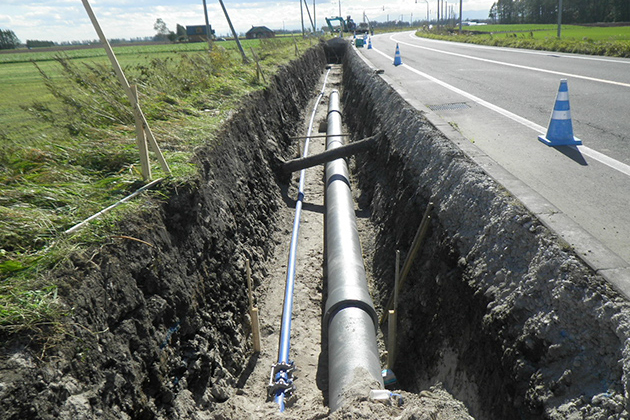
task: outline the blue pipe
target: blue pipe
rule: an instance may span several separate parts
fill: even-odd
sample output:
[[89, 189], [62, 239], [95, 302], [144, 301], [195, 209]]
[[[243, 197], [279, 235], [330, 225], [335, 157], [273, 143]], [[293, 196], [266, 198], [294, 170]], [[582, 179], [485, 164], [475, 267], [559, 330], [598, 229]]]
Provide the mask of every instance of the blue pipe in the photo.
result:
[[[293, 364], [289, 359], [290, 345], [290, 337], [293, 301], [293, 296], [295, 285], [295, 268], [301, 212], [303, 203], [305, 178], [306, 170], [302, 169], [300, 173], [300, 178], [289, 254], [281, 328], [280, 340], [277, 364], [272, 367], [269, 390], [273, 395], [274, 400], [279, 406], [280, 412], [284, 412], [286, 395], [294, 391], [292, 375], [294, 369]], [[310, 139], [312, 132], [317, 107], [323, 95], [330, 69], [325, 76], [324, 83], [315, 103], [304, 145], [303, 157], [307, 157]]]

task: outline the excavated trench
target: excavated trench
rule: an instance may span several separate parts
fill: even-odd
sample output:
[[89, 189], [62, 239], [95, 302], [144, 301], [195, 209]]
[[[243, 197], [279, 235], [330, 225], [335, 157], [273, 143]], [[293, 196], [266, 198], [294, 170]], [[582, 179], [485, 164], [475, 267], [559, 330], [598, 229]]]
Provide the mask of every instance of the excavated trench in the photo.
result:
[[[372, 276], [374, 302], [383, 309], [391, 293], [396, 249], [406, 256], [428, 202], [434, 202], [429, 231], [401, 294], [397, 361], [394, 369], [407, 399], [434, 410], [420, 415], [389, 407], [386, 417], [413, 418], [468, 418], [464, 412], [448, 415], [436, 400], [444, 389], [464, 403], [475, 419], [628, 419], [630, 307], [602, 278], [598, 277], [500, 185], [490, 178], [394, 91], [341, 40], [310, 49], [302, 58], [279, 72], [269, 89], [251, 96], [225, 126], [216, 146], [199, 148], [195, 157], [200, 169], [199, 179], [184, 185], [167, 184], [162, 187], [170, 198], [148, 197], [142, 212], [119, 226], [124, 235], [144, 242], [108, 237], [100, 247], [75, 254], [52, 274], [69, 315], [55, 341], [8, 334], [2, 337], [0, 369], [0, 419], [136, 419], [237, 418], [220, 409], [245, 394], [243, 388], [257, 359], [248, 341], [245, 259], [251, 260], [254, 284], [264, 287], [275, 243], [279, 209], [285, 205], [288, 180], [279, 165], [295, 155], [295, 136], [326, 62], [344, 62], [342, 93], [345, 123], [356, 140], [378, 134], [378, 146], [350, 160], [360, 205], [375, 227], [373, 252], [365, 263]], [[384, 418], [381, 403], [376, 408], [331, 415], [335, 418]], [[324, 418], [321, 406], [294, 418]], [[320, 366], [317, 370], [318, 393], [325, 394]], [[320, 405], [326, 397], [310, 398]]]
[[435, 204], [429, 235], [401, 294], [399, 352], [395, 368], [402, 388], [417, 393], [438, 380], [478, 418], [501, 419], [571, 418], [590, 419], [628, 418], [629, 307], [627, 302], [575, 255], [570, 246], [555, 237], [499, 184], [488, 176], [405, 101], [353, 52], [347, 53], [344, 64], [344, 101], [346, 121], [358, 138], [381, 134], [382, 140], [374, 152], [357, 157], [357, 175], [365, 201], [370, 206], [373, 221], [380, 227], [376, 240], [375, 275], [380, 280], [380, 294], [387, 297], [392, 285], [395, 249], [408, 250], [421, 217], [430, 200]]

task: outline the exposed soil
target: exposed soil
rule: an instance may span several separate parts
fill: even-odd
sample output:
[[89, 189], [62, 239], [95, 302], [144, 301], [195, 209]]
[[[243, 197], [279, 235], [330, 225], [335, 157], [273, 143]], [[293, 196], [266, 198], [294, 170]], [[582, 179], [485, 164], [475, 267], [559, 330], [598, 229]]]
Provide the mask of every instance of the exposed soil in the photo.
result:
[[[42, 341], [15, 335], [3, 335], [0, 357], [0, 419], [240, 419], [244, 418], [423, 419], [477, 419], [628, 419], [628, 380], [630, 369], [630, 306], [504, 189], [482, 171], [400, 97], [339, 40], [309, 50], [305, 56], [280, 72], [268, 90], [252, 95], [227, 124], [218, 145], [198, 149], [199, 179], [186, 185], [164, 185], [165, 200], [147, 199], [143, 213], [120, 224], [120, 233], [149, 243], [117, 238], [106, 239], [101, 246], [75, 255], [54, 273], [69, 314], [58, 340]], [[396, 248], [406, 255], [428, 201], [435, 202], [429, 233], [401, 295], [396, 371], [404, 403], [401, 407], [360, 397], [332, 414], [327, 407], [327, 343], [321, 332], [322, 305], [326, 293], [323, 254], [323, 169], [308, 169], [298, 253], [291, 354], [298, 368], [297, 399], [283, 414], [265, 397], [271, 364], [276, 362], [289, 241], [293, 220], [298, 175], [282, 176], [280, 164], [298, 154], [297, 142], [290, 137], [304, 135], [325, 63], [345, 57], [344, 67], [334, 66], [326, 89], [341, 89], [346, 128], [357, 139], [380, 134], [378, 147], [351, 160], [357, 219], [369, 281], [380, 312], [391, 292]], [[251, 349], [244, 260], [250, 259], [262, 329], [262, 353], [254, 354]], [[319, 109], [316, 124], [326, 116], [327, 95]], [[322, 139], [311, 141], [311, 154], [323, 150]]]
[[379, 133], [383, 140], [373, 153], [357, 157], [359, 182], [379, 231], [376, 242], [375, 277], [384, 280], [379, 286], [382, 291], [390, 290], [393, 266], [390, 262], [396, 249], [407, 251], [429, 200], [436, 204], [429, 233], [401, 298], [400, 353], [396, 367], [402, 388], [415, 393], [438, 381], [464, 403], [476, 418], [628, 419], [628, 388], [630, 307], [626, 301], [577, 257], [570, 246], [553, 235], [499, 184], [489, 177], [405, 101], [355, 54], [348, 53], [344, 68], [346, 122], [360, 138]]
[[[297, 153], [297, 144], [289, 137], [305, 133], [303, 112], [319, 91], [325, 60], [324, 48], [319, 46], [278, 74], [270, 90], [252, 96], [227, 124], [217, 146], [199, 148], [196, 159], [200, 169], [199, 180], [185, 185], [164, 185], [165, 201], [146, 198], [144, 212], [121, 223], [120, 230], [124, 237], [106, 239], [100, 247], [76, 253], [60, 268], [51, 274], [60, 286], [60, 298], [69, 310], [63, 333], [51, 334], [51, 340], [38, 341], [29, 336], [4, 335], [0, 358], [0, 419], [154, 419], [257, 418], [278, 416], [278, 407], [265, 397], [271, 363], [275, 361], [286, 270], [287, 250], [293, 216], [296, 179], [281, 175], [279, 164]], [[323, 286], [322, 236], [323, 188], [321, 169], [309, 170], [301, 233], [291, 351], [299, 370], [297, 401], [282, 417], [301, 418], [323, 418], [329, 415], [326, 403], [326, 357], [320, 329]], [[394, 407], [363, 398], [349, 409], [334, 414], [334, 418], [373, 418], [397, 414], [404, 418], [453, 418], [436, 414], [467, 411], [439, 387], [420, 396], [403, 395], [409, 401], [402, 407]], [[250, 259], [257, 300], [261, 313], [263, 352], [253, 355], [250, 339], [244, 260]], [[340, 88], [341, 69], [336, 67], [327, 89]], [[364, 211], [361, 230], [366, 240], [373, 237]], [[312, 143], [312, 152], [322, 151], [323, 141]], [[367, 258], [373, 253], [372, 242], [367, 241]], [[325, 102], [319, 111], [318, 123], [326, 112]], [[332, 62], [342, 59], [329, 49]], [[428, 408], [417, 408], [424, 399]]]
[[278, 208], [283, 205], [278, 163], [289, 156], [293, 142], [289, 139], [302, 125], [302, 113], [326, 62], [322, 47], [309, 50], [302, 59], [278, 72], [271, 88], [251, 96], [225, 126], [216, 146], [198, 148], [196, 159], [200, 169], [199, 180], [186, 185], [165, 185], [164, 192], [169, 198], [162, 202], [146, 200], [144, 213], [121, 224], [120, 233], [149, 243], [120, 239], [105, 240], [101, 247], [72, 256], [65, 266], [51, 274], [60, 286], [60, 295], [70, 315], [65, 322], [65, 334], [55, 343], [33, 343], [29, 337], [3, 336], [0, 372], [0, 417], [14, 419], [37, 418], [110, 418], [115, 419], [188, 418], [198, 411], [211, 411], [233, 395], [252, 351], [247, 341], [245, 259], [251, 260], [256, 285], [264, 283], [268, 268], [267, 263], [275, 245], [271, 237], [276, 228]]
[[[291, 340], [291, 357], [298, 369], [296, 383], [297, 389], [295, 402], [280, 415], [277, 404], [267, 401], [265, 387], [269, 380], [271, 366], [278, 359], [278, 345], [290, 239], [292, 228], [299, 173], [295, 173], [289, 189], [284, 197], [286, 205], [279, 209], [278, 225], [280, 229], [276, 234], [278, 242], [267, 281], [257, 292], [261, 315], [262, 350], [243, 388], [238, 390], [238, 396], [232, 399], [211, 414], [209, 418], [228, 419], [255, 418], [313, 419], [317, 418], [352, 419], [398, 418], [403, 419], [458, 419], [467, 420], [471, 418], [463, 404], [455, 399], [438, 384], [418, 395], [402, 392], [404, 404], [399, 407], [392, 404], [369, 400], [367, 395], [355, 399], [345, 407], [331, 414], [327, 406], [327, 360], [326, 337], [322, 336], [321, 327], [325, 297], [325, 266], [323, 258], [324, 242], [324, 173], [323, 166], [307, 169], [304, 192], [305, 196], [301, 220], [297, 258]], [[375, 228], [371, 222], [369, 210], [356, 207], [357, 222], [365, 260], [372, 261], [374, 254], [374, 240]], [[329, 75], [323, 98], [317, 109], [315, 123], [325, 122], [328, 108], [328, 94], [333, 89], [341, 89], [341, 66], [333, 66]], [[309, 146], [309, 155], [325, 151], [325, 139], [313, 137]], [[311, 103], [306, 112], [309, 119], [315, 104]], [[305, 126], [302, 135], [308, 134]]]

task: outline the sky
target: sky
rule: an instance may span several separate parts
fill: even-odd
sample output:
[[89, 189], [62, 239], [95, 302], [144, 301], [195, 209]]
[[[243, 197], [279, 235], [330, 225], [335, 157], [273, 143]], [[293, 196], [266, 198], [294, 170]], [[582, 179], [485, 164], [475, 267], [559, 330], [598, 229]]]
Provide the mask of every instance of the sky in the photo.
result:
[[[98, 38], [81, 0], [0, 0], [0, 29], [13, 31], [21, 42], [29, 40], [43, 40], [57, 42], [91, 40]], [[154, 23], [160, 17], [171, 31], [175, 31], [177, 23], [183, 26], [204, 24], [203, 0], [88, 0], [107, 39], [149, 37], [155, 35]], [[340, 3], [342, 16], [351, 15], [356, 22], [362, 21], [364, 12], [372, 22], [401, 19], [407, 22], [411, 19], [426, 19], [427, 2], [423, 0], [395, 0], [386, 2], [382, 0], [315, 0], [315, 15], [318, 29], [325, 24], [324, 17], [338, 16]], [[244, 33], [253, 26], [266, 26], [272, 29], [301, 29], [300, 0], [223, 0], [237, 33]], [[486, 19], [494, 0], [463, 0], [463, 19]], [[229, 35], [229, 27], [218, 0], [207, 0], [210, 23], [218, 35]], [[428, 0], [431, 18], [435, 19], [437, 0]], [[448, 4], [459, 8], [459, 0], [447, 0]], [[313, 13], [313, 0], [307, 0], [311, 14]], [[310, 24], [305, 8], [305, 23]]]

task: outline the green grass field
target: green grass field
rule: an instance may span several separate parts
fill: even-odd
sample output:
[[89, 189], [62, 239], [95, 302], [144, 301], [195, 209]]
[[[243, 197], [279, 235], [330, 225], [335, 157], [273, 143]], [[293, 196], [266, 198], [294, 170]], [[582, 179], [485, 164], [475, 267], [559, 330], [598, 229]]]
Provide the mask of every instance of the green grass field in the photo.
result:
[[630, 57], [630, 26], [610, 27], [597, 27], [573, 25], [562, 25], [561, 39], [557, 39], [557, 25], [551, 24], [546, 25], [534, 24], [516, 24], [512, 25], [489, 25], [464, 27], [462, 35], [458, 35], [456, 28], [452, 28], [450, 33], [443, 32], [441, 33], [418, 31], [418, 36], [461, 42], [508, 47], [567, 52], [624, 57]]
[[[568, 40], [576, 40], [581, 41], [585, 40], [600, 41], [626, 41], [630, 40], [630, 26], [614, 27], [596, 27], [572, 25], [562, 25], [562, 38]], [[524, 24], [516, 24], [514, 25], [492, 25], [465, 27], [463, 31], [473, 34], [480, 32], [486, 33], [491, 31], [496, 37], [500, 33], [511, 33], [520, 35], [531, 32], [534, 39], [538, 39], [553, 38], [557, 37], [557, 25], [553, 24], [538, 25], [534, 24], [530, 25]]]
[[[139, 204], [137, 200], [118, 209], [71, 237], [63, 236], [64, 231], [98, 211], [114, 203], [143, 185], [131, 108], [102, 47], [60, 52], [35, 51], [0, 54], [0, 268], [0, 328], [9, 331], [30, 329], [61, 316], [55, 310], [56, 286], [47, 281], [44, 273], [68, 256], [70, 250], [101, 242], [111, 234], [117, 221]], [[267, 79], [281, 66], [296, 57], [295, 47], [304, 52], [313, 40], [279, 38], [271, 40], [243, 40], [242, 44], [251, 62], [244, 65], [234, 41], [216, 42], [210, 54], [205, 43], [113, 47], [130, 83], [138, 85], [140, 103], [173, 174], [172, 182], [184, 182], [197, 172], [190, 162], [194, 147], [212, 144], [215, 134], [228, 114], [238, 106], [242, 97], [252, 91], [265, 88], [264, 82], [258, 77], [250, 49], [255, 49]], [[152, 153], [153, 178], [165, 177]]]

